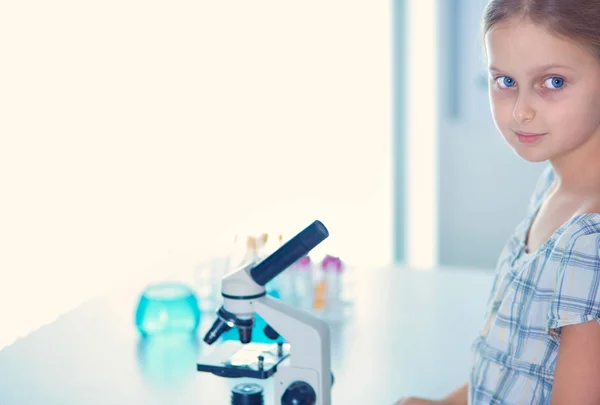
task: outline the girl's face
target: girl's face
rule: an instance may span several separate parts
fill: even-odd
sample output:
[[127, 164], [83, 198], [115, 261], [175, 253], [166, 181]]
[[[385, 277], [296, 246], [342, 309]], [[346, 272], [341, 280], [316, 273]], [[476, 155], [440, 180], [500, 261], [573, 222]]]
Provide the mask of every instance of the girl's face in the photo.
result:
[[508, 143], [520, 157], [533, 162], [558, 159], [568, 156], [588, 142], [600, 142], [600, 73], [600, 63], [587, 49], [572, 42], [549, 33], [543, 28], [525, 19], [502, 22], [489, 31], [485, 38], [490, 73], [489, 92], [494, 122]]

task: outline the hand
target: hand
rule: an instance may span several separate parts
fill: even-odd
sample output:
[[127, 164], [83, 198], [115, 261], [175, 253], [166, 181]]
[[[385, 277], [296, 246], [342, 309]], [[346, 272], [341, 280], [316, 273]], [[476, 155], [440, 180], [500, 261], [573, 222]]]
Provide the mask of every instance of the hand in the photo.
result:
[[447, 403], [446, 401], [440, 400], [431, 400], [420, 398], [413, 397], [410, 397], [406, 398], [402, 398], [394, 405], [446, 405]]
[[421, 398], [413, 397], [401, 398], [395, 405], [468, 405], [468, 384], [463, 384], [441, 400], [430, 400]]

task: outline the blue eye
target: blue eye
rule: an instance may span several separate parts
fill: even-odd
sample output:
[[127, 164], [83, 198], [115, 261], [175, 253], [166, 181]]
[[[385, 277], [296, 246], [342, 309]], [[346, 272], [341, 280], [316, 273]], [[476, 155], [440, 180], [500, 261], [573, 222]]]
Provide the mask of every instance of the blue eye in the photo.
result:
[[550, 77], [552, 78], [548, 78], [545, 82], [546, 86], [552, 89], [556, 89], [561, 88], [564, 84], [564, 79], [563, 79], [559, 77]]
[[516, 84], [515, 80], [507, 76], [501, 76], [503, 77], [499, 77], [496, 79], [500, 87], [514, 87]]

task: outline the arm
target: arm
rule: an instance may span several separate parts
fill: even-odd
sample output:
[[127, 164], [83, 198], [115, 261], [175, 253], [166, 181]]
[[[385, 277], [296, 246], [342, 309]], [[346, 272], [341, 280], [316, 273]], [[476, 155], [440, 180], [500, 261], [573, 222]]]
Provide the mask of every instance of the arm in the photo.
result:
[[595, 321], [563, 327], [560, 339], [560, 343], [555, 370], [554, 382], [551, 397], [551, 405], [563, 405], [567, 404], [590, 405], [600, 404], [600, 325]]
[[443, 404], [452, 405], [468, 405], [468, 384], [464, 384], [452, 392], [442, 400]]

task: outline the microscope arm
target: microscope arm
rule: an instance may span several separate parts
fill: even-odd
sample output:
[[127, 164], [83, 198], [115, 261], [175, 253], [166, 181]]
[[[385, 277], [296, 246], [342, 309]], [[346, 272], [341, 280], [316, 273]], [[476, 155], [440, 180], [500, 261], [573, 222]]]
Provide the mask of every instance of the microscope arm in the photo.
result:
[[330, 338], [329, 328], [327, 324], [309, 313], [282, 302], [267, 295], [252, 301], [253, 309], [258, 314], [280, 335], [290, 343], [290, 366], [279, 365], [275, 378], [276, 398], [281, 398], [286, 388], [296, 381], [302, 381], [312, 386], [318, 399], [315, 405], [331, 405], [331, 386], [332, 382], [331, 369]]

